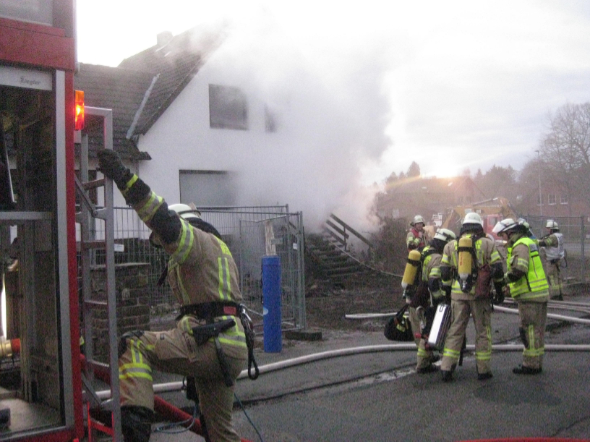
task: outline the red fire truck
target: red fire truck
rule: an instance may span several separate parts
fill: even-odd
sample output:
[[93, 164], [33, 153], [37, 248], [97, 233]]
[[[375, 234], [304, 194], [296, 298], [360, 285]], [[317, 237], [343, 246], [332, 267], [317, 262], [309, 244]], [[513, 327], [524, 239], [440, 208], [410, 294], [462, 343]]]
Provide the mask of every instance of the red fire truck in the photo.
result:
[[[83, 130], [84, 115], [93, 117], [93, 128], [98, 120], [105, 149], [113, 149], [111, 109], [84, 107], [82, 91], [74, 91], [74, 76], [76, 67], [75, 34], [75, 0], [1, 0], [0, 6], [0, 274], [0, 440], [38, 442], [92, 441], [98, 431], [111, 435], [113, 441], [122, 441], [117, 355], [117, 314], [116, 310], [113, 211], [113, 182], [107, 179], [89, 180], [88, 133]], [[156, 397], [155, 410], [167, 419], [179, 422], [195, 433], [202, 434], [202, 424], [183, 411]], [[101, 315], [96, 319], [106, 324], [107, 360], [95, 360], [94, 355], [94, 311], [98, 309]], [[90, 267], [96, 263], [96, 248], [101, 250], [104, 278], [97, 298], [90, 282]], [[111, 419], [95, 420], [91, 407], [107, 412]], [[96, 223], [102, 223], [102, 237], [96, 237]], [[103, 389], [96, 392], [97, 380]]]
[[77, 369], [80, 359], [80, 338], [76, 251], [74, 167], [75, 99], [74, 82], [75, 64], [75, 19], [74, 0], [4, 0], [0, 6], [0, 255], [2, 262], [2, 328], [0, 336], [0, 440], [71, 441], [84, 437], [84, 428], [81, 371]]

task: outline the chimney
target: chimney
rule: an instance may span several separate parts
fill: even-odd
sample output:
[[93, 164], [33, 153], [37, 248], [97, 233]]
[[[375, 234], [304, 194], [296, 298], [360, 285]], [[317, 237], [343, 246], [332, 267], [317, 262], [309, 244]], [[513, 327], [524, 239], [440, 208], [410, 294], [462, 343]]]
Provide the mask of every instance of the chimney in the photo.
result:
[[169, 31], [165, 31], [158, 34], [157, 35], [157, 45], [158, 47], [162, 47], [169, 43], [172, 39], [173, 38], [173, 34]]

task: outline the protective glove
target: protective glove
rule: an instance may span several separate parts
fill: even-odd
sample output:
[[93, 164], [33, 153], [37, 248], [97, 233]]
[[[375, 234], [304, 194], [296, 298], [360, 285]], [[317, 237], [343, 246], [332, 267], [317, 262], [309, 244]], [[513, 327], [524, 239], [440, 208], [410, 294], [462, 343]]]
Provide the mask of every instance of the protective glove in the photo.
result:
[[411, 291], [407, 288], [405, 289], [404, 289], [402, 297], [406, 302], [406, 304], [411, 304], [412, 300]]
[[445, 302], [450, 305], [451, 303], [451, 286], [445, 285], [443, 286], [443, 290], [445, 294]]
[[124, 188], [128, 179], [131, 177], [131, 173], [129, 169], [123, 165], [123, 164], [118, 153], [112, 150], [102, 149], [97, 152], [98, 162], [99, 160], [99, 170], [108, 178], [112, 179], [119, 188], [120, 189]]
[[510, 297], [511, 297], [509, 285], [505, 285], [502, 290], [503, 294], [505, 298]]
[[436, 290], [438, 291], [434, 291], [431, 293], [432, 299], [432, 303], [435, 307], [442, 302], [445, 298], [445, 292], [442, 290]]
[[494, 283], [495, 292], [494, 296], [492, 300], [492, 304], [497, 305], [499, 305], [503, 303], [505, 298], [503, 285], [498, 283]]

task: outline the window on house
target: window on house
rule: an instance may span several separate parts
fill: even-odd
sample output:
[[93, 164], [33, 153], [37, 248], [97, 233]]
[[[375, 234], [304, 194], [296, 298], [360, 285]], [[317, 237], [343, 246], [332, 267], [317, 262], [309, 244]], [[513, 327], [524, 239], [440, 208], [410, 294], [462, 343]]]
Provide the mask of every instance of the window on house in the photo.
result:
[[556, 203], [556, 195], [554, 194], [548, 194], [548, 205], [555, 205]]
[[209, 91], [210, 128], [219, 128], [239, 130], [248, 130], [248, 109], [246, 96], [239, 88], [209, 84]]
[[542, 199], [542, 195], [537, 195], [537, 205], [543, 205]]
[[236, 204], [237, 194], [238, 189], [235, 181], [235, 177], [232, 173], [224, 171], [196, 170], [180, 170], [179, 176], [180, 186], [180, 202], [187, 204], [194, 203], [197, 207], [210, 206], [232, 206]]
[[561, 194], [560, 199], [560, 204], [568, 204], [568, 196], [565, 194]]

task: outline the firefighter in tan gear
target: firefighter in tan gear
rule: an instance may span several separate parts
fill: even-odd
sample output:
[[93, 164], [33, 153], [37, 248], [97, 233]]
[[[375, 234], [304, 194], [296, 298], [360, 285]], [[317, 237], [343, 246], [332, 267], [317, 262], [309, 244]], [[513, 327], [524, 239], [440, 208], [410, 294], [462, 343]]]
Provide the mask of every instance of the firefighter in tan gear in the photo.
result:
[[508, 218], [497, 223], [493, 231], [507, 241], [507, 271], [505, 277], [510, 294], [517, 303], [520, 319], [520, 335], [524, 345], [522, 364], [513, 369], [513, 373], [532, 375], [542, 373], [542, 363], [544, 352], [544, 336], [547, 313], [547, 306], [549, 295], [548, 284], [540, 257], [537, 244], [531, 239], [526, 236], [526, 228], [520, 223]]
[[[421, 331], [421, 336], [418, 343], [417, 360], [417, 365], [416, 370], [418, 374], [423, 374], [433, 372], [438, 370], [437, 366], [433, 365], [439, 358], [433, 354], [432, 349], [428, 348], [427, 343], [428, 336], [437, 305], [444, 300], [445, 295], [442, 288], [440, 265], [443, 249], [448, 242], [456, 238], [455, 233], [448, 229], [440, 228], [436, 233], [432, 239], [422, 252], [421, 257], [422, 268], [421, 273], [421, 286], [427, 289], [426, 293], [428, 294], [427, 307], [419, 312], [420, 322], [425, 324]], [[419, 288], [418, 293], [423, 292]]]
[[565, 256], [564, 240], [563, 235], [560, 231], [558, 223], [553, 220], [547, 220], [546, 227], [548, 234], [539, 240], [539, 246], [545, 248], [545, 255], [546, 263], [545, 271], [549, 286], [550, 299], [563, 300], [563, 285], [560, 267], [560, 262]]
[[[427, 242], [426, 232], [425, 231], [425, 219], [420, 215], [416, 215], [410, 223], [411, 227], [406, 238], [406, 243], [408, 251], [416, 250], [421, 253]], [[404, 291], [403, 297], [410, 306], [408, 309], [409, 320], [415, 337], [415, 342], [418, 347], [420, 339], [421, 320], [416, 310], [417, 304], [411, 300], [412, 295], [411, 291], [416, 289], [416, 286], [412, 286], [408, 292]]]
[[211, 441], [240, 441], [231, 423], [235, 380], [247, 363], [248, 351], [243, 327], [238, 318], [241, 295], [238, 284], [238, 272], [230, 251], [214, 227], [201, 219], [198, 212], [183, 204], [170, 206], [146, 184], [122, 164], [118, 154], [110, 150], [100, 150], [98, 156], [100, 169], [106, 177], [113, 179], [128, 203], [152, 231], [151, 243], [162, 247], [170, 255], [167, 270], [167, 279], [175, 296], [182, 306], [176, 329], [160, 332], [138, 331], [123, 334], [119, 346], [119, 370], [122, 425], [125, 442], [147, 442], [150, 436], [154, 404], [152, 369], [156, 369], [195, 378], [201, 414], [206, 424], [206, 430]]
[[[452, 241], [445, 246], [441, 262], [441, 275], [444, 289], [451, 299], [452, 320], [445, 341], [441, 366], [442, 378], [445, 383], [451, 381], [457, 365], [462, 359], [462, 352], [466, 343], [466, 329], [471, 315], [473, 317], [476, 334], [475, 352], [478, 380], [485, 380], [493, 377], [490, 366], [492, 349], [491, 330], [491, 321], [492, 303], [503, 303], [503, 269], [501, 259], [493, 241], [485, 235], [482, 218], [476, 213], [472, 212], [465, 215], [458, 240]], [[496, 295], [492, 300], [490, 287], [493, 279]]]
[[420, 251], [424, 248], [427, 242], [428, 238], [426, 237], [425, 226], [425, 222], [424, 218], [420, 215], [416, 215], [410, 223], [411, 227], [407, 235], [406, 239], [406, 243], [408, 251], [416, 249]]

